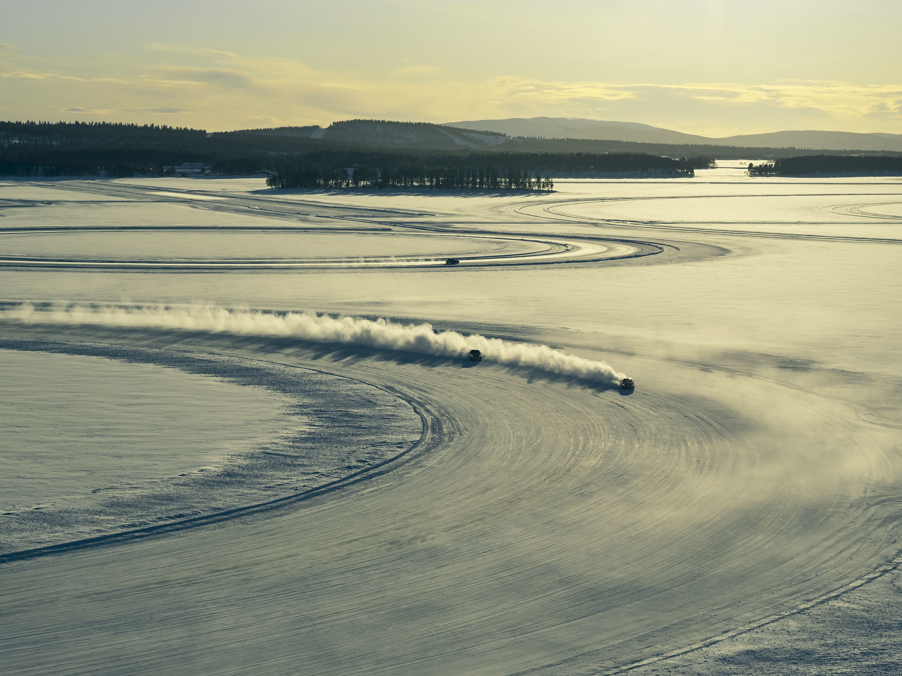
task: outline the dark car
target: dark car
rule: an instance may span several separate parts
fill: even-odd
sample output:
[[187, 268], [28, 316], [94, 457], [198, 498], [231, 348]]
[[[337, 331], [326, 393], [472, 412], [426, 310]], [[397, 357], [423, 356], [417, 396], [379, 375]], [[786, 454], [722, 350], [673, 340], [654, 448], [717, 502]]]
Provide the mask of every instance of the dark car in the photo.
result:
[[623, 378], [620, 383], [620, 387], [623, 389], [635, 389], [635, 384], [632, 378]]
[[447, 258], [445, 261], [445, 265], [456, 265], [460, 263], [459, 259], [453, 258]]
[[482, 356], [480, 350], [474, 349], [469, 351], [468, 355], [469, 361], [482, 361]]

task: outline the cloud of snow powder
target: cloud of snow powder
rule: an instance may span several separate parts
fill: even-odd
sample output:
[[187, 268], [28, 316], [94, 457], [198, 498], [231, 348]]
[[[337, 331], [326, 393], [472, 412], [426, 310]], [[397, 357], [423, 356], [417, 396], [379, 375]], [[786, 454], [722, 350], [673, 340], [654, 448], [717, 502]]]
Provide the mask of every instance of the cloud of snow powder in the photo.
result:
[[283, 314], [225, 308], [212, 304], [138, 306], [57, 304], [42, 309], [26, 303], [5, 311], [0, 311], [0, 318], [15, 319], [31, 324], [85, 325], [194, 331], [249, 336], [291, 338], [325, 344], [350, 345], [452, 358], [462, 358], [472, 349], [480, 349], [485, 359], [505, 365], [537, 369], [553, 374], [605, 384], [617, 384], [624, 376], [606, 363], [565, 354], [546, 346], [511, 342], [475, 334], [466, 336], [454, 331], [436, 332], [429, 323], [406, 325], [379, 318], [375, 321], [351, 317], [335, 317], [308, 312]]

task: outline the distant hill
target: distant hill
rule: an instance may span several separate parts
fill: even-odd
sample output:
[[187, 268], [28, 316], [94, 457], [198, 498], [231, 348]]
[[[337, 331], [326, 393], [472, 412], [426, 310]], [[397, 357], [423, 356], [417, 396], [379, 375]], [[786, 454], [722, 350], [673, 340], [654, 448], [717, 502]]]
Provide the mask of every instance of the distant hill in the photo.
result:
[[504, 134], [455, 128], [447, 125], [376, 120], [358, 120], [338, 121], [325, 128], [317, 126], [246, 130], [242, 133], [270, 136], [297, 137], [316, 139], [357, 146], [408, 148], [436, 150], [453, 150], [484, 149], [499, 145], [508, 140]]
[[376, 120], [351, 120], [334, 123], [324, 130], [321, 137], [325, 139], [357, 144], [369, 144], [383, 146], [408, 146], [431, 149], [462, 149], [485, 148], [501, 144], [506, 140], [504, 134], [455, 128], [451, 126], [425, 123], [410, 123]]
[[554, 139], [600, 140], [654, 144], [727, 146], [755, 148], [789, 148], [846, 151], [883, 151], [902, 152], [902, 134], [866, 134], [846, 132], [814, 131], [787, 131], [717, 138], [688, 134], [637, 123], [567, 118], [538, 117], [534, 118], [513, 118], [501, 120], [480, 120], [448, 123], [449, 127], [505, 134], [509, 136]]
[[502, 120], [486, 120], [449, 123], [449, 126], [467, 129], [490, 131], [514, 137], [557, 139], [566, 139], [605, 140], [646, 143], [683, 144], [709, 144], [710, 140], [705, 137], [677, 132], [637, 123], [602, 121], [583, 119], [538, 117], [536, 118], [514, 118]]

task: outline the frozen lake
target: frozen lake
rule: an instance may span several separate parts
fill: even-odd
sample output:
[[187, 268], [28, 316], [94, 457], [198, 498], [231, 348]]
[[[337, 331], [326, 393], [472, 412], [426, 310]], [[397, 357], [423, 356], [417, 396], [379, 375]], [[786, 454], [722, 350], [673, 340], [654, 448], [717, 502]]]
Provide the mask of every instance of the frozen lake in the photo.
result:
[[[248, 396], [249, 392], [237, 387], [227, 388], [211, 378], [192, 378], [180, 371], [155, 369], [147, 365], [127, 365], [96, 357], [6, 350], [0, 360], [0, 433], [4, 437], [3, 476], [0, 491], [4, 499], [2, 511], [41, 508], [84, 492], [102, 491], [111, 484], [133, 485], [220, 463], [233, 443], [239, 447], [284, 431], [285, 422], [278, 417], [284, 402], [274, 397]], [[234, 410], [241, 410], [246, 415], [236, 418]], [[87, 474], [91, 474], [92, 485], [85, 485]]]
[[[258, 178], [0, 182], [0, 455], [6, 468], [0, 480], [0, 661], [10, 673], [506, 674], [687, 673], [893, 673], [899, 669], [898, 629], [881, 625], [882, 649], [873, 648], [868, 622], [897, 616], [902, 427], [902, 179], [748, 179], [735, 163], [682, 180], [555, 180], [556, 193], [539, 195], [267, 191]], [[491, 338], [483, 362], [470, 363], [446, 340], [443, 347], [373, 322], [380, 318]], [[586, 365], [602, 361], [637, 380], [635, 393], [622, 392]], [[282, 314], [304, 311], [362, 318], [337, 329], [324, 319], [291, 320]], [[547, 344], [570, 358], [530, 352], [525, 344]]]

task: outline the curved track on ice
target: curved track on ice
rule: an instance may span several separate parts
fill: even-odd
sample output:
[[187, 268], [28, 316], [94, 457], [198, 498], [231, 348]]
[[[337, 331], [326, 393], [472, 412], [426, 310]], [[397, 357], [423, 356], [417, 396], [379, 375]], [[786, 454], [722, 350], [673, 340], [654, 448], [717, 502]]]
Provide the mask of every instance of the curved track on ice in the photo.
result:
[[[3, 666], [13, 673], [86, 673], [452, 674], [558, 673], [612, 669], [752, 623], [847, 582], [863, 565], [884, 560], [892, 545], [879, 525], [885, 513], [834, 478], [846, 450], [861, 444], [840, 405], [764, 380], [748, 377], [734, 384], [739, 400], [710, 399], [704, 392], [724, 374], [694, 375], [678, 390], [642, 388], [630, 395], [547, 380], [495, 366], [359, 352], [351, 362], [325, 360], [312, 351], [266, 344], [273, 361], [339, 372], [422, 401], [442, 424], [437, 446], [391, 474], [283, 509], [128, 545], [5, 565], [1, 626]], [[815, 428], [820, 468], [812, 473], [804, 453], [787, 462], [758, 436], [765, 429], [779, 429], [785, 443], [811, 444]], [[187, 336], [180, 347], [242, 357], [250, 354], [239, 339]], [[885, 470], [880, 457], [862, 451], [869, 474]], [[136, 338], [124, 332], [115, 341], [124, 344]], [[89, 328], [72, 332], [94, 339]], [[147, 332], [137, 341], [154, 343]]]
[[[902, 238], [866, 237], [821, 234], [817, 233], [760, 231], [743, 227], [748, 224], [747, 220], [731, 223], [715, 219], [722, 227], [695, 227], [687, 222], [640, 219], [606, 218], [602, 212], [597, 216], [571, 213], [567, 207], [602, 206], [607, 203], [628, 202], [682, 201], [723, 199], [727, 198], [741, 201], [745, 198], [759, 198], [754, 194], [731, 194], [711, 196], [679, 195], [606, 198], [584, 198], [555, 201], [548, 201], [540, 205], [528, 203], [517, 206], [512, 210], [517, 214], [535, 219], [593, 225], [674, 232], [684, 235], [725, 235], [736, 237], [807, 240], [812, 241], [902, 244]], [[850, 205], [839, 205], [826, 208], [831, 212], [860, 219], [869, 219], [896, 224], [902, 219], [899, 215], [867, 212], [882, 207], [898, 207], [900, 203], [895, 201], [874, 203], [858, 203]], [[822, 197], [818, 194], [798, 193], [779, 194], [770, 198]], [[799, 226], [796, 222], [781, 222], [776, 224]], [[896, 193], [874, 193], [879, 196]], [[775, 225], [772, 223], [762, 223], [759, 225]]]
[[[70, 257], [40, 255], [0, 255], [0, 268], [66, 269], [120, 271], [171, 271], [204, 272], [278, 270], [325, 272], [330, 270], [403, 268], [412, 269], [447, 268], [448, 257], [412, 256], [365, 256], [334, 258], [281, 257], [264, 259], [242, 258], [214, 258], [155, 260], [122, 258]], [[607, 238], [573, 237], [551, 239], [518, 237], [474, 231], [457, 230], [452, 237], [462, 242], [501, 241], [531, 246], [536, 250], [509, 254], [463, 255], [450, 252], [458, 257], [454, 265], [465, 268], [595, 262], [636, 258], [659, 254], [674, 247], [648, 242]], [[121, 229], [105, 228], [72, 228], [51, 230], [46, 228], [0, 230], [0, 239], [4, 235], [102, 234], [112, 238], [118, 233], [145, 231], [161, 233], [184, 232], [187, 228], [154, 227]], [[216, 234], [234, 232], [262, 234], [273, 232], [303, 234], [306, 230], [295, 228], [272, 229], [274, 228], [216, 228]], [[433, 232], [415, 234], [425, 239]], [[209, 228], [196, 229], [209, 232]]]

